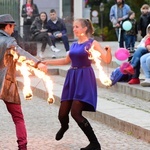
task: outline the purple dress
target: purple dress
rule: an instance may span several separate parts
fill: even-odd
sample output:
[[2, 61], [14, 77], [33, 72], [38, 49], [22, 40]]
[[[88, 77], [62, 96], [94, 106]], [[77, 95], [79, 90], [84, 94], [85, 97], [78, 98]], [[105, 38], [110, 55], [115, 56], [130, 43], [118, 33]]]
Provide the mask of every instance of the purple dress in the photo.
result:
[[85, 47], [93, 42], [92, 38], [91, 40], [90, 38], [89, 41], [87, 41], [81, 44], [79, 44], [76, 42], [74, 42], [71, 46], [69, 53], [71, 60], [71, 68], [68, 70], [64, 84], [61, 99], [61, 101], [72, 100], [78, 100], [86, 103], [84, 110], [85, 111], [96, 111], [97, 99], [97, 87], [95, 75], [92, 67], [91, 66], [91, 60], [88, 59], [88, 54], [85, 50]]

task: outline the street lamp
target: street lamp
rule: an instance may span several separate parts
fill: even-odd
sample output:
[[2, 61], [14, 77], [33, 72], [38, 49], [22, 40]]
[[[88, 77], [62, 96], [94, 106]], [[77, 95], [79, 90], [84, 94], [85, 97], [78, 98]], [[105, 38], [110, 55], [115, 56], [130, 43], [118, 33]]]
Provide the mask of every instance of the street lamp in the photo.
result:
[[102, 3], [100, 3], [99, 8], [100, 13], [101, 17], [101, 22], [100, 20], [101, 24], [100, 22], [101, 26], [101, 37], [103, 33], [103, 16], [104, 8], [104, 4]]

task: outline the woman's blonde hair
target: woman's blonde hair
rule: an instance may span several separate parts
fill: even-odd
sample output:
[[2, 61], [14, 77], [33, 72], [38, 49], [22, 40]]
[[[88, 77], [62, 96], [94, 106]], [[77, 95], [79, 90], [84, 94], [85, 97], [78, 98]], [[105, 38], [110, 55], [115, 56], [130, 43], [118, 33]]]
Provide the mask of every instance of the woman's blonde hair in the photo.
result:
[[76, 19], [75, 21], [79, 21], [80, 22], [82, 27], [87, 27], [86, 34], [90, 36], [94, 33], [94, 28], [91, 21], [89, 19], [85, 19], [81, 18], [80, 19]]

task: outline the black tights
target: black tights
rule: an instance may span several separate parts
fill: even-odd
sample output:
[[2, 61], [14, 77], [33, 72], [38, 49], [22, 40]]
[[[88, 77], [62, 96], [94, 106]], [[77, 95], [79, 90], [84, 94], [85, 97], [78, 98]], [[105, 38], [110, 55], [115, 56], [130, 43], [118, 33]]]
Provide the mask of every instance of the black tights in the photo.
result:
[[75, 121], [79, 124], [85, 119], [82, 115], [82, 112], [85, 104], [84, 103], [84, 102], [79, 101], [75, 100], [77, 101], [73, 100], [75, 101], [65, 101], [61, 102], [60, 108], [59, 111], [59, 120], [62, 126], [64, 125], [64, 126], [69, 123], [69, 113], [71, 110], [71, 115]]

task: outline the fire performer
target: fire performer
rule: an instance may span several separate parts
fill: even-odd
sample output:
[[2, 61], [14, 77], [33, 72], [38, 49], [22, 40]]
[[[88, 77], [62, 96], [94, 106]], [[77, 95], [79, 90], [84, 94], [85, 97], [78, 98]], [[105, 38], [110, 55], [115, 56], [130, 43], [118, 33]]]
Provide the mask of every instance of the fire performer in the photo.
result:
[[73, 27], [73, 31], [75, 35], [78, 39], [78, 41], [73, 43], [70, 48], [70, 50], [65, 58], [58, 59], [52, 60], [47, 60], [43, 61], [43, 63], [51, 65], [63, 65], [67, 64], [71, 62], [71, 66], [67, 74], [64, 85], [61, 98], [61, 104], [59, 110], [59, 119], [61, 126], [60, 130], [57, 132], [56, 136], [56, 140], [60, 140], [69, 127], [69, 113], [70, 111], [72, 116], [75, 121], [76, 121], [78, 125], [85, 134], [91, 143], [86, 147], [85, 148], [81, 148], [81, 150], [101, 150], [101, 147], [95, 134], [88, 120], [82, 115], [82, 111], [96, 111], [97, 99], [97, 88], [95, 75], [93, 70], [91, 66], [92, 60], [89, 59], [89, 53], [86, 51], [91, 48], [91, 46], [98, 52], [100, 53], [100, 57], [104, 62], [109, 64], [110, 63], [112, 58], [111, 51], [109, 47], [107, 47], [107, 50], [101, 47], [101, 46], [98, 41], [92, 39], [91, 36], [94, 32], [92, 24], [90, 20], [86, 19], [78, 19], [74, 21]]
[[39, 60], [24, 50], [20, 47], [18, 45], [13, 37], [10, 35], [14, 32], [15, 22], [11, 15], [9, 14], [2, 14], [4, 15], [0, 15], [0, 63], [0, 99], [2, 99], [6, 105], [8, 111], [11, 115], [16, 128], [16, 132], [18, 147], [19, 150], [27, 150], [27, 137], [25, 123], [24, 118], [21, 107], [21, 103], [17, 87], [15, 76], [15, 72], [16, 68], [17, 58], [14, 59], [14, 57], [11, 53], [11, 50], [15, 51], [18, 55], [19, 56], [25, 56], [27, 60], [30, 60], [31, 64], [28, 64], [39, 69], [46, 72], [48, 70], [47, 69], [46, 65], [42, 64]]

